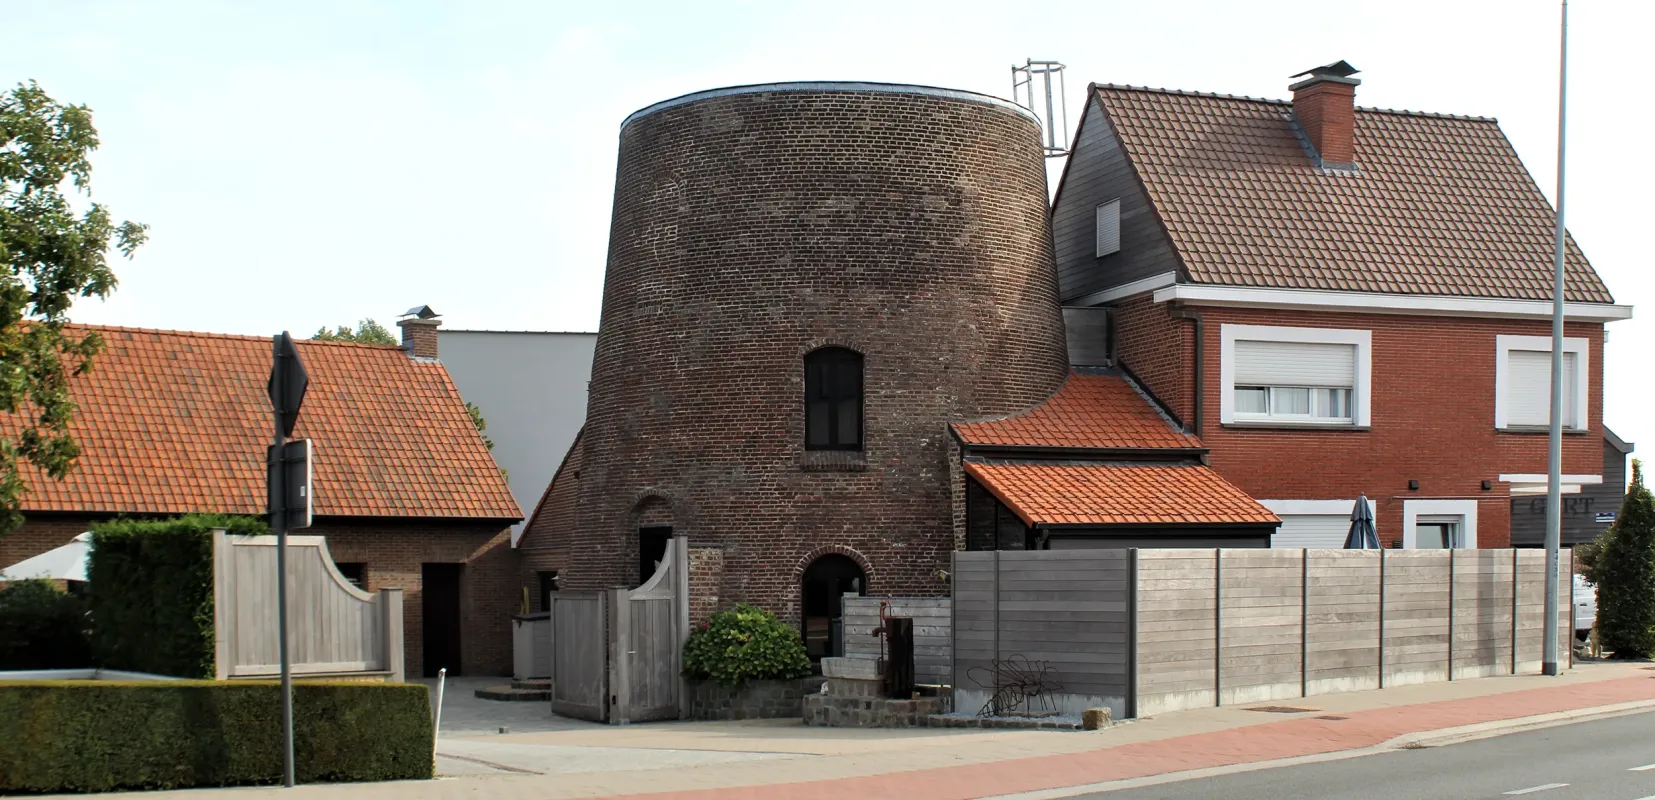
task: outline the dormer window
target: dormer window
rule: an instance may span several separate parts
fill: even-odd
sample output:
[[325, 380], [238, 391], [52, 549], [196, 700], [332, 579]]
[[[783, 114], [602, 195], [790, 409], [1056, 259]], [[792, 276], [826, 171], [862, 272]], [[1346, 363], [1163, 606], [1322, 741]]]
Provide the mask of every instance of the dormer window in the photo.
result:
[[1117, 252], [1121, 249], [1120, 242], [1120, 221], [1119, 217], [1120, 203], [1118, 198], [1096, 206], [1096, 256], [1100, 258]]
[[863, 383], [863, 356], [855, 351], [838, 347], [824, 347], [805, 355], [805, 446], [807, 450], [859, 451], [863, 449], [862, 431]]

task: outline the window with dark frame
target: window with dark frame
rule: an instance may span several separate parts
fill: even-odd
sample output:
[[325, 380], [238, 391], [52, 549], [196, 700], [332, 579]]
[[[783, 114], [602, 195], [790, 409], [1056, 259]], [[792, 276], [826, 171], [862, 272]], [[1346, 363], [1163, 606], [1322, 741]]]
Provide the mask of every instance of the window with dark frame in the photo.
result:
[[805, 445], [807, 450], [859, 451], [863, 449], [862, 429], [863, 415], [863, 357], [855, 351], [837, 347], [825, 347], [805, 355]]

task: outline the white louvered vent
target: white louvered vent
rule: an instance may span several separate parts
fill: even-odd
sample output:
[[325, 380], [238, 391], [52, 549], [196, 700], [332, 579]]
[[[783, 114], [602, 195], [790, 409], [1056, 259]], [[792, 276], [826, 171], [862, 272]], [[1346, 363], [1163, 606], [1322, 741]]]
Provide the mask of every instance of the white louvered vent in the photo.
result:
[[1096, 209], [1096, 256], [1101, 257], [1120, 251], [1119, 199], [1099, 205]]
[[[1507, 395], [1505, 399], [1506, 424], [1517, 426], [1544, 426], [1550, 423], [1550, 395], [1551, 353], [1547, 351], [1511, 350], [1509, 353]], [[1562, 418], [1566, 427], [1575, 427], [1576, 378], [1575, 352], [1564, 352], [1564, 361]]]
[[1338, 387], [1348, 388], [1354, 386], [1356, 346], [1348, 344], [1237, 340], [1235, 344], [1235, 385], [1259, 386]]

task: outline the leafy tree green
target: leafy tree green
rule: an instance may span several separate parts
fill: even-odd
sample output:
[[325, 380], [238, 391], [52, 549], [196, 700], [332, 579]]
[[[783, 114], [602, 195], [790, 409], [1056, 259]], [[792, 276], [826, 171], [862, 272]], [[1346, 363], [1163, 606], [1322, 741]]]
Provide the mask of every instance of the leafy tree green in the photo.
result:
[[690, 678], [716, 681], [723, 686], [734, 688], [749, 680], [800, 678], [810, 674], [810, 661], [797, 629], [782, 622], [771, 612], [746, 604], [739, 604], [732, 609], [716, 613], [690, 634], [683, 647], [684, 675]]
[[97, 333], [68, 329], [68, 313], [75, 298], [108, 296], [118, 283], [106, 260], [111, 242], [128, 258], [145, 241], [147, 226], [132, 222], [114, 223], [106, 206], [87, 202], [83, 211], [75, 209], [72, 196], [90, 197], [91, 153], [100, 144], [89, 107], [58, 103], [32, 81], [0, 95], [0, 414], [8, 415], [0, 441], [0, 537], [22, 524], [23, 467], [28, 462], [49, 478], [60, 480], [73, 469], [80, 449], [68, 431], [76, 408], [69, 395], [70, 377], [88, 373], [103, 343]]
[[385, 327], [370, 318], [360, 320], [355, 330], [346, 325], [341, 325], [331, 331], [325, 327], [320, 328], [312, 338], [314, 341], [347, 342], [376, 345], [395, 345], [399, 342]]
[[1617, 659], [1647, 658], [1655, 654], [1655, 497], [1644, 485], [1640, 462], [1634, 460], [1632, 482], [1616, 520], [1596, 557], [1590, 577], [1597, 583], [1598, 608], [1596, 624], [1601, 645]]
[[491, 451], [494, 449], [495, 445], [491, 438], [487, 436], [485, 432], [488, 426], [479, 407], [472, 403], [466, 402], [466, 408], [474, 425], [479, 432], [487, 448]]

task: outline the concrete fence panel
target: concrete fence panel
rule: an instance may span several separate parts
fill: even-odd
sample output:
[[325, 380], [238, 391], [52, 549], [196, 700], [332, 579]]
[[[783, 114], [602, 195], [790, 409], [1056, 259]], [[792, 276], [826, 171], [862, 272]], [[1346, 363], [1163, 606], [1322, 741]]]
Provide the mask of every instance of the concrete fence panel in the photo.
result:
[[1382, 685], [1387, 687], [1448, 680], [1448, 649], [1452, 592], [1450, 566], [1451, 550], [1396, 550], [1376, 552], [1374, 557], [1383, 559]]
[[1299, 551], [1305, 563], [1305, 617], [1307, 650], [1304, 681], [1304, 695], [1373, 689], [1379, 686], [1380, 565], [1377, 557], [1362, 551], [1308, 550]]

